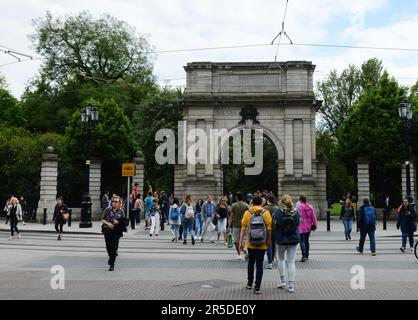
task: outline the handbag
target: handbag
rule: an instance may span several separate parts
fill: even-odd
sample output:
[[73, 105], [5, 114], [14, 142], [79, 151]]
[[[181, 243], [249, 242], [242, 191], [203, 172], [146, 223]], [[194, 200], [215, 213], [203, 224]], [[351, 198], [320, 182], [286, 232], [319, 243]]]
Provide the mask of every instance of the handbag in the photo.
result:
[[69, 213], [62, 213], [62, 217], [65, 223], [66, 222], [67, 222], [69, 218]]

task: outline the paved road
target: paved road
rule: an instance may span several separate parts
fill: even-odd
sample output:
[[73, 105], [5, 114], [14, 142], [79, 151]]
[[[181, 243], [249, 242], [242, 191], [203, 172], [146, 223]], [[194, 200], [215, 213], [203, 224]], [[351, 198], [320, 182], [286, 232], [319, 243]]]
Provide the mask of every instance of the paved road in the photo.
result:
[[[21, 240], [8, 241], [9, 233], [0, 232], [0, 299], [175, 299], [213, 299], [217, 300], [244, 299], [273, 299], [277, 300], [302, 299], [418, 299], [418, 262], [411, 251], [403, 254], [399, 252], [400, 238], [394, 236], [398, 234], [392, 223], [387, 232], [378, 231], [377, 242], [377, 257], [372, 257], [368, 254], [359, 255], [355, 251], [359, 234], [354, 234], [352, 241], [342, 240], [341, 226], [337, 225], [334, 229], [339, 230], [330, 233], [324, 232], [325, 224], [311, 238], [311, 259], [306, 263], [297, 262], [296, 294], [291, 294], [276, 288], [279, 269], [265, 270], [262, 287], [263, 293], [257, 296], [245, 289], [246, 277], [246, 263], [235, 260], [234, 250], [226, 248], [223, 244], [198, 243], [194, 246], [180, 243], [171, 243], [169, 234], [166, 230], [158, 237], [151, 238], [143, 229], [130, 230], [120, 242], [120, 249], [115, 271], [108, 272], [103, 236], [96, 234], [67, 234], [62, 242], [58, 242], [54, 234], [25, 231]], [[354, 265], [362, 265], [365, 269], [365, 290], [352, 290], [350, 285], [353, 275], [349, 272]], [[50, 271], [53, 265], [62, 265], [65, 269], [65, 290], [52, 290], [50, 284], [53, 275]]]

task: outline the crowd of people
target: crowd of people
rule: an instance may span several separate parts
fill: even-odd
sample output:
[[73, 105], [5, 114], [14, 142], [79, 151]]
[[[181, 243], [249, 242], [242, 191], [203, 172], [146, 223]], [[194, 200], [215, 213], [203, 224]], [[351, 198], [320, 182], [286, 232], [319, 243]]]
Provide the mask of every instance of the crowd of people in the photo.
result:
[[[149, 192], [143, 201], [140, 192], [136, 183], [130, 196], [127, 200], [115, 194], [110, 197], [107, 191], [102, 198], [103, 213], [101, 222], [108, 255], [109, 271], [113, 271], [118, 253], [119, 241], [129, 224], [128, 217], [132, 228], [140, 223], [141, 211], [144, 210], [145, 228], [150, 237], [156, 237], [165, 226], [169, 227], [172, 235], [171, 242], [181, 241], [186, 246], [189, 239], [193, 246], [197, 241], [228, 244], [228, 237], [232, 237], [232, 241], [236, 252], [236, 260], [248, 260], [246, 289], [253, 289], [255, 294], [260, 294], [264, 268], [273, 269], [277, 261], [279, 276], [278, 288], [282, 289], [287, 288], [290, 293], [295, 292], [296, 259], [297, 249], [300, 245], [301, 258], [300, 263], [309, 260], [310, 234], [318, 228], [317, 219], [314, 208], [304, 195], [300, 195], [296, 203], [286, 193], [278, 201], [274, 194], [266, 191], [246, 194], [239, 192], [234, 195], [230, 192], [215, 201], [212, 196], [194, 201], [190, 195], [181, 200], [164, 192]], [[357, 209], [357, 201], [349, 193], [342, 199], [340, 218], [344, 226], [345, 240], [351, 240], [352, 225], [356, 220], [360, 233], [359, 244], [356, 248], [359, 253], [363, 254], [365, 239], [369, 236], [371, 256], [376, 256], [376, 243], [375, 236], [377, 216], [376, 210], [368, 198], [363, 199], [363, 204]], [[401, 230], [402, 238], [401, 251], [405, 253], [408, 240], [411, 250], [413, 250], [417, 214], [414, 205], [406, 196], [398, 209], [397, 228]], [[10, 223], [11, 239], [21, 238], [17, 223], [24, 220], [25, 215], [22, 203], [17, 197], [11, 196], [4, 209], [7, 214], [6, 223]], [[57, 240], [63, 240], [63, 227], [68, 219], [68, 209], [62, 197], [57, 197], [53, 218], [58, 236]], [[267, 252], [267, 263], [264, 267], [264, 260]]]

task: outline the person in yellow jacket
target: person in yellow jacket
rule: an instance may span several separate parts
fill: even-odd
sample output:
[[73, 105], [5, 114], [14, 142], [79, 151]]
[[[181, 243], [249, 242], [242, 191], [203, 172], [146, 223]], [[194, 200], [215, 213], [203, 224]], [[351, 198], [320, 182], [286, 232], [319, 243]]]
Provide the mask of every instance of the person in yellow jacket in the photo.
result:
[[[248, 267], [248, 282], [246, 288], [248, 289], [252, 289], [254, 278], [254, 264], [256, 264], [256, 277], [254, 293], [259, 294], [261, 293], [261, 285], [263, 273], [263, 265], [265, 253], [270, 245], [272, 220], [270, 212], [262, 207], [262, 198], [258, 196], [254, 196], [251, 208], [245, 212], [242, 221], [242, 226], [240, 236], [240, 245], [241, 249], [247, 248], [249, 256]], [[262, 219], [256, 219], [262, 223], [255, 224], [256, 220], [253, 215], [262, 216]], [[247, 235], [245, 244], [244, 236], [247, 232], [255, 235], [255, 237], [249, 234]], [[250, 226], [251, 222], [254, 225]]]

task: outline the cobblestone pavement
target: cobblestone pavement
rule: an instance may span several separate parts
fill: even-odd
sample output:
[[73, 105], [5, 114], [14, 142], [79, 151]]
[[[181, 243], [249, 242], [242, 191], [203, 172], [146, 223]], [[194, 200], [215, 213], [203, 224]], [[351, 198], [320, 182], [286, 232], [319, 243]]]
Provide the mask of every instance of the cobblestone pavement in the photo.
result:
[[[278, 300], [322, 299], [418, 299], [418, 262], [412, 252], [400, 253], [400, 234], [391, 223], [388, 231], [377, 233], [377, 256], [373, 257], [367, 254], [368, 241], [366, 241], [365, 254], [360, 255], [355, 252], [359, 234], [354, 233], [352, 242], [343, 240], [342, 228], [336, 224], [333, 232], [325, 232], [323, 223], [319, 230], [311, 236], [311, 259], [305, 263], [297, 262], [296, 291], [293, 295], [276, 288], [278, 277], [277, 264], [273, 270], [264, 270], [261, 296], [245, 289], [246, 279], [246, 262], [236, 260], [235, 250], [226, 248], [223, 243], [214, 244], [198, 242], [194, 245], [170, 242], [171, 236], [167, 230], [162, 232], [159, 237], [150, 237], [142, 228], [129, 231], [120, 242], [119, 255], [114, 272], [109, 272], [103, 237], [98, 234], [67, 234], [59, 243], [54, 234], [23, 231], [21, 240], [9, 240], [8, 232], [0, 232], [0, 299], [155, 299], [176, 300], [180, 299], [241, 300], [273, 299]], [[52, 277], [51, 266], [60, 265], [65, 268], [65, 290], [52, 290], [50, 285]], [[351, 290], [352, 268], [355, 264], [365, 268], [365, 290]]]

